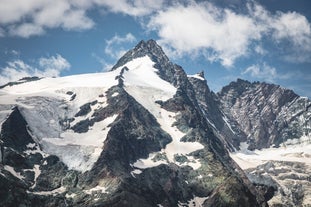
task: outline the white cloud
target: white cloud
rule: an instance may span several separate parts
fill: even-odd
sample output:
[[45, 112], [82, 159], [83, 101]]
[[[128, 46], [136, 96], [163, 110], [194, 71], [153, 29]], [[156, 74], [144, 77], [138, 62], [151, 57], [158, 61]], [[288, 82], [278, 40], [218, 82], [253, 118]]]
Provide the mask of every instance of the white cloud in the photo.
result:
[[284, 60], [291, 62], [311, 62], [311, 26], [309, 21], [303, 15], [296, 12], [288, 12], [284, 13], [279, 11], [274, 14], [269, 12], [259, 4], [255, 3], [253, 4], [248, 4], [249, 11], [250, 15], [254, 20], [258, 26], [258, 27], [262, 28], [263, 34], [268, 37], [274, 41], [278, 44], [282, 43], [287, 45], [286, 51], [282, 51]]
[[291, 40], [294, 45], [299, 46], [306, 46], [310, 47], [310, 41], [311, 31], [310, 24], [306, 18], [300, 14], [299, 14], [295, 12], [281, 13], [281, 12], [277, 14], [273, 27], [274, 31], [273, 35], [276, 40], [284, 39], [288, 39]]
[[137, 17], [138, 16], [144, 16], [152, 13], [153, 12], [162, 8], [164, 4], [164, 0], [156, 0], [158, 1], [150, 0], [113, 0], [115, 1], [107, 0], [94, 0], [96, 4], [103, 6], [107, 9], [112, 12], [119, 13], [127, 14], [128, 15]]
[[[150, 31], [155, 31], [159, 37], [159, 43], [172, 55], [178, 56], [203, 54], [210, 61], [218, 61], [223, 65], [227, 67], [233, 66], [238, 58], [248, 56], [252, 51], [263, 56], [267, 53], [262, 43], [269, 39], [272, 44], [289, 43], [289, 47], [282, 54], [284, 60], [292, 62], [311, 62], [311, 28], [310, 23], [305, 16], [296, 12], [280, 12], [272, 13], [254, 1], [248, 1], [246, 11], [243, 7], [239, 11], [243, 10], [244, 14], [238, 13], [228, 8], [221, 8], [207, 1], [197, 3], [193, 0], [189, 1], [178, 0], [169, 2], [164, 0], [79, 0], [29, 0], [25, 1], [15, 0], [0, 0], [0, 36], [11, 35], [27, 38], [32, 36], [45, 34], [47, 29], [61, 28], [65, 30], [87, 30], [93, 28], [95, 24], [89, 13], [94, 10], [128, 15], [143, 23], [149, 22], [144, 26]], [[120, 56], [115, 54], [109, 53], [114, 56]], [[142, 19], [137, 17], [147, 17]]]
[[307, 62], [311, 62], [311, 28], [310, 24], [306, 18], [300, 14], [293, 12], [288, 13], [283, 13], [278, 16], [278, 20], [275, 26], [274, 38], [277, 40], [286, 40], [290, 42], [288, 49], [287, 54], [284, 55], [284, 59], [289, 62], [296, 62], [300, 63]]
[[83, 30], [93, 28], [94, 22], [85, 14], [88, 8], [85, 4], [79, 3], [81, 4], [68, 0], [56, 0], [52, 1], [32, 0], [23, 1], [15, 0], [0, 0], [0, 23], [10, 35], [27, 38], [31, 36], [44, 34], [46, 29], [53, 28], [58, 28], [60, 27], [66, 30]]
[[277, 72], [275, 68], [270, 66], [265, 63], [261, 64], [263, 65], [256, 64], [249, 67], [242, 72], [242, 75], [246, 75], [247, 74], [251, 76], [252, 77], [269, 81], [271, 82], [272, 81], [277, 77]]
[[66, 70], [70, 68], [70, 65], [68, 61], [60, 55], [58, 53], [56, 56], [52, 56], [48, 58], [41, 58], [36, 61], [37, 65], [38, 66], [32, 66], [28, 64], [21, 60], [16, 60], [8, 62], [7, 64], [8, 65], [3, 68], [1, 68], [0, 77], [0, 85], [6, 84], [7, 83], [11, 81], [16, 81], [22, 78], [27, 77], [37, 76], [38, 77], [56, 77], [60, 75], [62, 71]]
[[48, 77], [59, 76], [62, 71], [70, 68], [70, 63], [64, 58], [61, 55], [57, 54], [56, 56], [52, 56], [48, 58], [40, 58], [38, 62], [39, 63], [39, 67], [43, 69], [41, 73], [41, 71], [37, 74], [43, 74], [40, 76]]
[[266, 55], [268, 52], [268, 51], [264, 49], [262, 45], [257, 45], [254, 47], [254, 51], [258, 54], [262, 55]]
[[22, 37], [27, 38], [34, 35], [40, 35], [45, 33], [44, 29], [40, 26], [35, 24], [29, 23], [25, 23], [17, 26], [14, 26], [10, 27], [9, 32], [10, 34], [14, 36], [18, 36]]
[[310, 55], [299, 56], [295, 55], [299, 51], [305, 54], [311, 54], [311, 29], [310, 24], [304, 16], [295, 12], [276, 12], [274, 15], [255, 2], [252, 1], [247, 4], [248, 9], [245, 14], [239, 14], [230, 9], [216, 7], [215, 5], [207, 2], [199, 3], [192, 2], [184, 5], [180, 4], [174, 7], [170, 7], [165, 10], [159, 11], [156, 15], [152, 16], [147, 29], [157, 32], [160, 38], [159, 42], [164, 46], [168, 52], [173, 52], [171, 55], [179, 56], [192, 54], [204, 54], [209, 61], [219, 61], [226, 67], [232, 66], [238, 58], [244, 57], [249, 55], [252, 50], [259, 54], [264, 56], [267, 52], [261, 43], [270, 39], [272, 44], [287, 43], [291, 44], [287, 52], [290, 55], [282, 57], [288, 61], [310, 61]]
[[290, 79], [294, 77], [298, 78], [302, 75], [298, 72], [297, 71], [294, 73], [289, 72], [283, 73], [278, 72], [276, 68], [269, 65], [265, 62], [261, 63], [252, 65], [244, 70], [241, 74], [244, 75], [248, 75], [252, 77], [252, 78], [256, 78], [258, 80], [263, 80], [269, 82], [274, 82], [277, 80], [286, 80]]
[[[137, 17], [148, 15], [153, 12], [161, 8], [164, 4], [164, 0], [155, 1], [151, 0], [113, 0], [115, 1], [107, 0], [55, 0], [51, 1], [33, 0], [22, 1], [18, 0], [0, 0], [0, 25], [8, 34], [26, 38], [31, 36], [44, 34], [46, 29], [61, 28], [65, 30], [86, 30], [94, 27], [95, 23], [87, 14], [88, 11], [92, 9], [104, 10], [109, 12], [120, 13]], [[0, 31], [0, 35], [4, 36], [5, 32]]]
[[246, 16], [237, 14], [231, 10], [227, 9], [220, 9], [209, 3], [195, 3], [188, 5], [179, 5], [175, 7], [171, 7], [164, 11], [160, 11], [156, 16], [152, 17], [148, 27], [151, 30], [156, 30], [161, 38], [160, 42], [165, 45], [169, 45], [179, 52], [181, 55], [189, 53], [190, 55], [193, 51], [200, 50], [208, 50], [212, 51], [212, 55], [209, 55], [210, 60], [220, 60], [224, 66], [231, 66], [237, 58], [248, 54], [248, 48], [251, 42], [261, 38], [261, 30], [252, 19]]
[[130, 33], [129, 33], [124, 36], [124, 37], [117, 35], [106, 41], [105, 53], [111, 57], [115, 59], [119, 58], [123, 55], [124, 55], [127, 50], [123, 47], [122, 46], [123, 44], [128, 43], [136, 42], [137, 41], [135, 37]]

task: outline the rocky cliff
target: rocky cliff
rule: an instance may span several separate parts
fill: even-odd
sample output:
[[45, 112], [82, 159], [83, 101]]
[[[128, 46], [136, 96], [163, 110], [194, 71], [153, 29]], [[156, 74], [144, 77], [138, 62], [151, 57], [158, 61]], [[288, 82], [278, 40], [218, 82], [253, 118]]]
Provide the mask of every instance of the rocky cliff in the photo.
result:
[[237, 122], [240, 128], [247, 136], [247, 141], [249, 145], [249, 149], [257, 149], [268, 148], [272, 146], [278, 147], [282, 144], [290, 144], [294, 139], [298, 139], [304, 136], [311, 136], [311, 101], [305, 97], [300, 97], [292, 91], [273, 84], [262, 83], [256, 82], [252, 83], [239, 79], [235, 82], [232, 82], [218, 93], [219, 101], [222, 109], [226, 115]]
[[251, 83], [244, 80], [238, 79], [222, 89], [217, 95], [217, 99], [219, 103], [220, 107], [229, 119], [237, 122], [238, 126], [247, 136], [246, 140], [242, 139], [235, 143], [236, 152], [230, 154], [235, 160], [245, 171], [248, 177], [257, 187], [259, 191], [265, 192], [265, 197], [270, 206], [311, 206], [311, 200], [310, 168], [311, 144], [311, 102], [308, 98], [300, 97], [292, 91], [281, 87], [277, 85], [257, 82]]

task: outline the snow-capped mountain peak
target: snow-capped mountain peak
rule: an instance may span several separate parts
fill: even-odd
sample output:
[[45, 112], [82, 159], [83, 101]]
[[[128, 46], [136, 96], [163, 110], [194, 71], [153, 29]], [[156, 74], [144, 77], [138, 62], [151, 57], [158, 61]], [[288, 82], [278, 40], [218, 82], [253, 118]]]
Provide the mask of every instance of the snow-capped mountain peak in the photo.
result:
[[[304, 120], [303, 129], [307, 130], [310, 105], [307, 100], [290, 96], [291, 102], [281, 96], [292, 94], [281, 88], [257, 83], [254, 85], [241, 79], [219, 94], [214, 93], [209, 89], [203, 73], [188, 76], [181, 67], [171, 62], [157, 43], [152, 40], [142, 42], [125, 54], [109, 72], [77, 75], [55, 78], [32, 78], [6, 85], [0, 89], [0, 117], [1, 127], [0, 146], [0, 187], [9, 194], [0, 194], [0, 205], [9, 206], [19, 202], [26, 206], [162, 206], [264, 206], [276, 190], [267, 185], [255, 186], [250, 182], [254, 177], [247, 178], [241, 169], [230, 157], [228, 151], [245, 150], [251, 157], [252, 151], [244, 148], [250, 145], [248, 133], [242, 126], [243, 122], [234, 116], [235, 111], [239, 106], [248, 107], [247, 96], [263, 102], [263, 109], [259, 106], [257, 112], [269, 111], [269, 106], [273, 106], [273, 114], [278, 113], [280, 118], [275, 123], [285, 119], [289, 121], [294, 117], [293, 127]], [[284, 103], [280, 110], [275, 106]], [[9, 192], [16, 192], [13, 197]], [[291, 109], [290, 117], [287, 109]], [[268, 90], [276, 92], [269, 94]]]

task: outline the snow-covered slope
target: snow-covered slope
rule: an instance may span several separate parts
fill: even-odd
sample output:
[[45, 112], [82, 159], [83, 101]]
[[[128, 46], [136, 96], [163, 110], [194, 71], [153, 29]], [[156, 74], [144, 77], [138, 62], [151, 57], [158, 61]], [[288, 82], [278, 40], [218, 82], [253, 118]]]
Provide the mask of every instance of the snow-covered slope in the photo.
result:
[[284, 145], [278, 148], [269, 148], [251, 151], [247, 149], [248, 143], [242, 142], [239, 151], [231, 153], [230, 155], [247, 174], [247, 175], [252, 182], [259, 186], [266, 186], [266, 188], [271, 189], [268, 202], [270, 206], [309, 206], [311, 203], [311, 184], [310, 180], [311, 164], [311, 144], [306, 144], [306, 139], [310, 143], [309, 137], [302, 137], [300, 140], [300, 144], [297, 143], [293, 145]]
[[36, 78], [7, 85], [0, 89], [1, 146], [0, 151], [0, 187], [5, 190], [0, 192], [0, 205], [10, 206], [15, 203], [26, 206], [174, 206], [182, 205], [225, 206], [264, 206], [265, 202], [241, 171], [235, 169], [236, 165], [231, 159], [222, 143], [224, 139], [212, 130], [208, 121], [199, 105], [194, 87], [189, 79], [205, 80], [197, 76], [188, 77], [181, 67], [170, 62], [159, 46], [151, 39], [147, 42], [142, 41], [120, 59], [110, 72], [78, 75], [56, 78]]
[[104, 94], [108, 89], [117, 83], [115, 77], [119, 71], [112, 71], [114, 72], [94, 74], [79, 75], [57, 78], [44, 78], [40, 80], [3, 88], [0, 98], [1, 105], [16, 105], [27, 122], [31, 134], [33, 138], [41, 147], [44, 152], [58, 156], [69, 168], [84, 171], [89, 170], [100, 154], [105, 137], [105, 135], [109, 129], [108, 125], [117, 117], [113, 116], [95, 124], [87, 133], [76, 133], [70, 129], [70, 125], [72, 125], [80, 119], [85, 119], [88, 115], [81, 117], [75, 117], [75, 115], [83, 104], [96, 101], [97, 103], [92, 106], [92, 111], [105, 104], [105, 97], [100, 95]]
[[[155, 101], [165, 101], [172, 97], [176, 92], [176, 88], [162, 79], [156, 74], [157, 70], [152, 66], [155, 64], [147, 55], [133, 60], [111, 72], [94, 74], [79, 75], [57, 78], [46, 78], [36, 81], [3, 88], [0, 98], [2, 104], [17, 105], [28, 123], [31, 134], [42, 148], [44, 152], [58, 156], [71, 169], [83, 171], [90, 170], [100, 155], [106, 137], [109, 130], [109, 126], [116, 118], [118, 114], [114, 115], [94, 124], [88, 131], [84, 133], [75, 132], [70, 128], [80, 121], [91, 117], [94, 112], [97, 109], [106, 105], [105, 94], [109, 88], [119, 83], [115, 77], [119, 76], [123, 67], [127, 67], [127, 70], [123, 71], [124, 89], [132, 96], [154, 116], [160, 124], [163, 130], [167, 132], [173, 139], [173, 142], [164, 149], [169, 161], [173, 161], [174, 154], [187, 154], [203, 147], [200, 143], [193, 143], [189, 146], [183, 142], [179, 142], [180, 138], [185, 135], [175, 127], [171, 127], [176, 120], [173, 118], [176, 114], [168, 112], [160, 107]], [[83, 105], [92, 102], [90, 112], [83, 116], [75, 116]], [[113, 96], [118, 96], [116, 92]]]

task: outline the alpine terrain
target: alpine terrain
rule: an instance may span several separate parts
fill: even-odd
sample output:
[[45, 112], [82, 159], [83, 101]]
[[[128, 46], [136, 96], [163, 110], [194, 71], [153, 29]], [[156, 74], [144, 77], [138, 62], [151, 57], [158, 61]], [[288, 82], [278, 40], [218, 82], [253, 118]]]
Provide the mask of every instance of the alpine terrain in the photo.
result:
[[277, 85], [256, 82], [252, 83], [239, 79], [222, 89], [217, 95], [218, 101], [221, 108], [231, 122], [237, 124], [239, 129], [247, 135], [246, 139], [240, 139], [240, 142], [233, 143], [238, 150], [230, 154], [233, 159], [246, 171], [248, 178], [260, 188], [266, 186], [270, 192], [275, 191], [272, 199], [268, 201], [270, 206], [311, 206], [311, 117], [311, 102], [308, 98], [300, 97], [292, 91], [281, 87]]
[[311, 206], [310, 164], [311, 150], [310, 144], [311, 128], [311, 103], [309, 99], [300, 97], [291, 91], [272, 84], [245, 81], [240, 79], [223, 88], [218, 94], [210, 90], [202, 72], [195, 75], [187, 75], [182, 67], [171, 62], [154, 40], [140, 42], [136, 47], [126, 53], [109, 72], [92, 74], [86, 74], [54, 78], [27, 77], [0, 87], [0, 121], [1, 125], [0, 146], [0, 206], [100, 206], [104, 207], [137, 206], [149, 207], [154, 206], [172, 207], [179, 206], [199, 207], [255, 206]]

